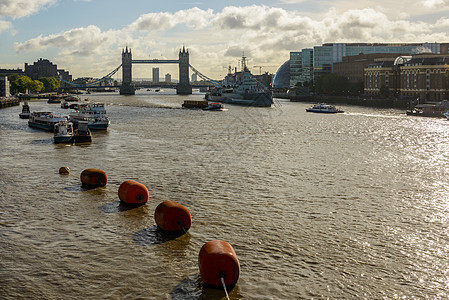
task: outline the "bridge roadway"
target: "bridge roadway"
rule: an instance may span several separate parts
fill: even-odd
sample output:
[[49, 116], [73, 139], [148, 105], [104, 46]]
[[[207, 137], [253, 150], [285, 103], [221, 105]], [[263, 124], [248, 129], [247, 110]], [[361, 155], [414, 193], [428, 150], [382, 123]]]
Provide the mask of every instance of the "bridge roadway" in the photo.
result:
[[[108, 85], [106, 86], [68, 86], [60, 87], [61, 90], [75, 90], [77, 89], [82, 90], [86, 90], [88, 89], [93, 91], [96, 89], [103, 89], [108, 88], [112, 89], [116, 88], [120, 88], [120, 85], [115, 86], [113, 85]], [[134, 85], [135, 88], [155, 88], [159, 87], [160, 88], [171, 88], [175, 89], [177, 85], [177, 83], [173, 84], [165, 84], [161, 82], [160, 84], [155, 83], [146, 85], [144, 84]], [[201, 84], [191, 84], [192, 88], [194, 88], [213, 87], [213, 85]]]
[[179, 60], [164, 60], [155, 59], [151, 60], [132, 60], [133, 65], [135, 63], [152, 64], [179, 64]]

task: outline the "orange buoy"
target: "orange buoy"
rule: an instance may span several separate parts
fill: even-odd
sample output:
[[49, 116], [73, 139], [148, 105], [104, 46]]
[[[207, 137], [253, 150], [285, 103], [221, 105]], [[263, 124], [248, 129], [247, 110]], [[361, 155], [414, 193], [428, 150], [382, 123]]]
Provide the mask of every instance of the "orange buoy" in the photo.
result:
[[133, 180], [127, 180], [121, 184], [118, 191], [118, 195], [120, 199], [123, 204], [140, 205], [145, 204], [148, 200], [149, 196], [149, 192], [145, 185]]
[[203, 245], [200, 251], [198, 260], [201, 277], [204, 283], [216, 287], [222, 287], [221, 277], [223, 277], [226, 286], [231, 286], [237, 283], [240, 271], [240, 265], [236, 254], [232, 246], [225, 241], [219, 240], [214, 240], [208, 242]]
[[184, 231], [188, 230], [191, 226], [191, 215], [188, 209], [180, 204], [174, 201], [167, 200], [159, 204], [156, 209], [154, 215], [155, 221], [159, 228], [166, 231]]
[[63, 175], [67, 175], [71, 172], [70, 171], [69, 167], [65, 166], [63, 168], [62, 166], [59, 170], [59, 174]]
[[82, 183], [90, 187], [102, 187], [106, 185], [107, 183], [107, 176], [105, 172], [101, 170], [92, 168], [91, 168], [83, 170], [80, 177]]

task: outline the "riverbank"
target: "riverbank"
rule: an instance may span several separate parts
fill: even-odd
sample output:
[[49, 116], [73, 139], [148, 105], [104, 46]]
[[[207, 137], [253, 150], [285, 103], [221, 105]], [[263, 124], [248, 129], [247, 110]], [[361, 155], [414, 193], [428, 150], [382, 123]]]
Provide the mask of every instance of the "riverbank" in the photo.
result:
[[0, 101], [0, 109], [3, 108], [7, 107], [16, 106], [20, 104], [20, 99], [13, 97], [9, 97], [11, 98], [1, 98]]
[[55, 94], [57, 94], [53, 92], [53, 93], [35, 94], [19, 94], [17, 97], [21, 100], [25, 100], [42, 99], [49, 99], [51, 95]]

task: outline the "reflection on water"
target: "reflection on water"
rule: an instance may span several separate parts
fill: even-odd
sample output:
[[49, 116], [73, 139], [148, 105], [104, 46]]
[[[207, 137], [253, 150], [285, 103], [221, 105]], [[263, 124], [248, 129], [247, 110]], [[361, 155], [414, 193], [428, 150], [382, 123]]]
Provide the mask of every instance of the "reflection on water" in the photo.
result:
[[[199, 100], [203, 95], [179, 96], [169, 92], [159, 93], [140, 91], [134, 96], [120, 96], [116, 94], [93, 94], [85, 97], [106, 104], [111, 123], [108, 132], [93, 132], [93, 143], [87, 146], [54, 145], [51, 133], [28, 128], [27, 121], [18, 118], [20, 106], [0, 110], [0, 240], [0, 293], [4, 299], [38, 298], [43, 299], [66, 298], [223, 299], [224, 291], [203, 287], [198, 271], [198, 252], [205, 242], [215, 239], [227, 240], [235, 249], [241, 263], [241, 277], [230, 294], [231, 299], [292, 299], [335, 298], [339, 299], [420, 298], [444, 299], [449, 297], [447, 269], [449, 201], [448, 182], [449, 145], [447, 137], [449, 122], [443, 119], [409, 117], [399, 110], [343, 106], [346, 113], [335, 115], [307, 114], [304, 109], [310, 104], [280, 101], [273, 108], [252, 108], [227, 105], [225, 112], [180, 109], [184, 99]], [[154, 209], [164, 200], [176, 201], [188, 208], [192, 215], [193, 225], [185, 235], [167, 236], [158, 231], [154, 221]], [[150, 197], [147, 204], [136, 208], [125, 208], [120, 205], [117, 193], [119, 185], [130, 178], [148, 186]], [[103, 169], [109, 177], [107, 187], [87, 190], [81, 186], [79, 175], [86, 168]], [[31, 111], [43, 110], [66, 113], [61, 107], [41, 101], [30, 101]], [[57, 171], [62, 166], [70, 166], [71, 176], [60, 176]]]

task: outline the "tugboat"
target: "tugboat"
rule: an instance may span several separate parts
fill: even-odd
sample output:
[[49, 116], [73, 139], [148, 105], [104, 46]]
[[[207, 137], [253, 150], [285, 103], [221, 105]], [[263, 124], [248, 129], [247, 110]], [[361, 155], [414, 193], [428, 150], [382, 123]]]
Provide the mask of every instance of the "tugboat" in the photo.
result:
[[89, 131], [88, 121], [78, 121], [77, 124], [77, 128], [75, 129], [74, 140], [75, 143], [91, 143], [92, 141], [92, 136], [90, 130]]
[[23, 119], [29, 119], [30, 115], [30, 108], [27, 101], [25, 101], [22, 107], [22, 111], [23, 112], [19, 113], [19, 117]]

